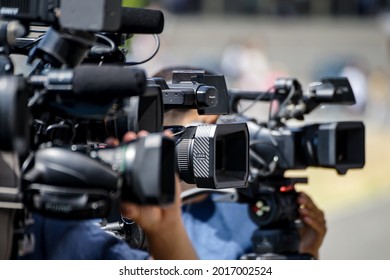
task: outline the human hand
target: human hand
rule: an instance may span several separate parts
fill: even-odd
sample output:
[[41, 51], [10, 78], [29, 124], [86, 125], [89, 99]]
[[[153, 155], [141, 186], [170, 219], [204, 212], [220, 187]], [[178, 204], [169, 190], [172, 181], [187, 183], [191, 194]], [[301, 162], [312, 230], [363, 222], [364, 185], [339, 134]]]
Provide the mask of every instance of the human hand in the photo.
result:
[[[152, 232], [156, 230], [161, 230], [163, 226], [170, 226], [176, 222], [181, 216], [180, 208], [179, 203], [180, 203], [177, 199], [177, 193], [180, 191], [177, 189], [178, 183], [178, 178], [176, 178], [175, 187], [175, 199], [173, 205], [166, 206], [162, 207], [157, 205], [140, 205], [133, 203], [127, 202], [123, 202], [121, 206], [122, 215], [135, 221], [147, 232]], [[129, 132], [124, 135], [123, 140], [126, 143], [134, 140], [141, 137], [145, 137], [149, 134], [145, 131], [142, 131], [137, 134], [133, 132]], [[170, 136], [170, 132], [165, 132], [165, 136]], [[150, 176], [154, 176], [151, 173]]]
[[[187, 235], [181, 218], [180, 195], [180, 184], [177, 175], [175, 178], [175, 198], [173, 203], [164, 207], [153, 205], [138, 205], [134, 203], [126, 202], [122, 202], [121, 207], [122, 215], [135, 221], [144, 231], [147, 236], [152, 255], [156, 259], [196, 259], [197, 257], [195, 252]], [[144, 137], [149, 133], [142, 131], [137, 134], [130, 132], [126, 133], [123, 140], [124, 142], [128, 142], [134, 140], [138, 137]], [[170, 132], [163, 132], [167, 136], [171, 136]], [[150, 174], [152, 177], [154, 174]]]
[[317, 207], [310, 197], [305, 192], [300, 192], [297, 199], [297, 203], [300, 205], [299, 212], [300, 217], [303, 222], [303, 227], [299, 231], [301, 240], [299, 250], [300, 253], [307, 253], [313, 255], [317, 260], [319, 257], [319, 249], [324, 239], [327, 230], [325, 217], [323, 211]]

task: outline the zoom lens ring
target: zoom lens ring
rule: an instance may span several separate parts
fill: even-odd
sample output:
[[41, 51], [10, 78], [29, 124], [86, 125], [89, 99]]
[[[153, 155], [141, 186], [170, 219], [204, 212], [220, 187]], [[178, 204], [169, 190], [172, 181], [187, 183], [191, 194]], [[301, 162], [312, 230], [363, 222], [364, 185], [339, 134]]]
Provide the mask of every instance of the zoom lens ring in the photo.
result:
[[193, 182], [194, 178], [194, 177], [191, 171], [190, 152], [191, 144], [192, 140], [190, 139], [181, 139], [181, 140], [177, 145], [176, 149], [177, 153], [177, 163], [179, 171], [180, 177], [183, 180], [188, 183], [189, 183]]

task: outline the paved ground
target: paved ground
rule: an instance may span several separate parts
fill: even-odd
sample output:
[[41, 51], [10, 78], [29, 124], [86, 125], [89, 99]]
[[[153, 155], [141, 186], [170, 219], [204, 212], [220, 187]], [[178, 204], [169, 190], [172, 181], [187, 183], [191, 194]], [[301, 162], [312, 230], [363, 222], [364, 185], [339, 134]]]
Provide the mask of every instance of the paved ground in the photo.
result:
[[390, 260], [390, 220], [389, 216], [390, 212], [390, 195], [383, 195], [371, 200], [362, 201], [354, 207], [349, 208], [343, 211], [328, 215], [328, 232], [321, 251], [321, 259], [340, 260]]

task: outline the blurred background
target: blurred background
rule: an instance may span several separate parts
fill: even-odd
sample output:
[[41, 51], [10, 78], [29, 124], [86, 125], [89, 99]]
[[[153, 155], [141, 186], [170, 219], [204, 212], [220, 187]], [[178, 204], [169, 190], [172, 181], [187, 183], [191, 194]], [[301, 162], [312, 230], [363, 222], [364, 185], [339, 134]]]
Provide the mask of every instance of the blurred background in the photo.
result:
[[[157, 56], [143, 66], [150, 75], [167, 66], [186, 65], [213, 70], [224, 74], [229, 88], [252, 90], [266, 90], [272, 85], [276, 77], [292, 77], [298, 79], [304, 88], [310, 83], [327, 76], [348, 76], [355, 93], [357, 104], [353, 106], [330, 106], [322, 108], [308, 115], [305, 122], [327, 122], [347, 120], [363, 120], [366, 126], [366, 164], [364, 169], [350, 171], [344, 176], [338, 176], [336, 171], [310, 168], [297, 174], [309, 177], [309, 185], [300, 185], [299, 189], [309, 192], [316, 203], [325, 211], [328, 223], [328, 231], [321, 253], [321, 259], [390, 259], [390, 191], [390, 35], [390, 0], [240, 0], [170, 0], [148, 1], [124, 0], [125, 5], [163, 9], [165, 16], [165, 27], [161, 37], [161, 47]], [[155, 47], [152, 36], [138, 36], [133, 37], [131, 59], [140, 60], [150, 55]], [[259, 119], [266, 117], [268, 111], [259, 105], [252, 108], [249, 114]]]

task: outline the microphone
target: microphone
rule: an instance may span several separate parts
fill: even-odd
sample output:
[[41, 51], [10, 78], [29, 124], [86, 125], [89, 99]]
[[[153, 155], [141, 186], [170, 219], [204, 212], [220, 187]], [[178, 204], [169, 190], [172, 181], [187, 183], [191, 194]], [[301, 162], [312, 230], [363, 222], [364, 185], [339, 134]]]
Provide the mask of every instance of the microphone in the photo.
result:
[[159, 10], [146, 9], [140, 8], [122, 8], [121, 13], [121, 24], [118, 32], [122, 33], [135, 34], [159, 34], [163, 31], [164, 25], [164, 17], [163, 13]]
[[106, 66], [86, 65], [82, 65], [74, 69], [73, 86], [73, 91], [75, 95], [82, 97], [103, 97], [105, 96], [110, 97], [114, 96], [120, 98], [134, 96], [139, 96], [144, 93], [146, 86], [146, 74], [142, 69], [136, 68], [126, 68], [119, 66]]
[[31, 76], [29, 82], [35, 86], [42, 87], [49, 92], [65, 93], [67, 94], [70, 92], [80, 98], [92, 98], [96, 100], [103, 100], [116, 98], [120, 98], [143, 95], [146, 87], [146, 75], [143, 69], [135, 68], [126, 68], [115, 65], [106, 66], [86, 65], [77, 66], [74, 70], [52, 70], [46, 75], [35, 75]]
[[79, 6], [81, 0], [67, 0], [61, 2], [61, 14], [59, 18], [61, 27], [78, 30], [81, 30], [115, 32], [133, 34], [158, 34], [163, 31], [164, 23], [164, 15], [160, 10], [156, 10], [140, 8], [133, 8], [121, 7], [117, 0], [116, 1], [110, 0], [83, 0], [83, 5]]

